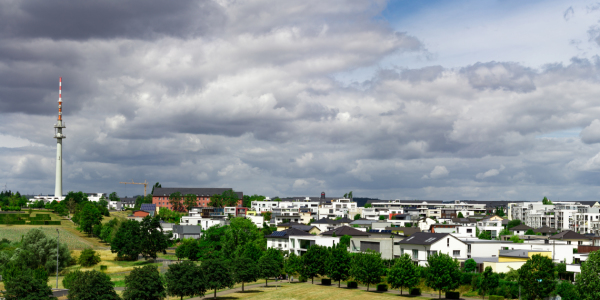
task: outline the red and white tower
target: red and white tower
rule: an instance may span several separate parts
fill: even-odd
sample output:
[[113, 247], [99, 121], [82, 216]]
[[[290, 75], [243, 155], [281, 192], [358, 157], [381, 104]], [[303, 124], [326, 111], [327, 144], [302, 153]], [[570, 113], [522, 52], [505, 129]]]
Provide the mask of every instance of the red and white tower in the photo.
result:
[[57, 122], [54, 126], [55, 130], [54, 138], [58, 139], [57, 140], [57, 145], [56, 168], [55, 193], [55, 197], [61, 199], [63, 195], [62, 192], [62, 139], [66, 138], [62, 132], [63, 128], [66, 128], [65, 124], [62, 119], [62, 77], [60, 77], [59, 82], [59, 88], [58, 111], [58, 117]]

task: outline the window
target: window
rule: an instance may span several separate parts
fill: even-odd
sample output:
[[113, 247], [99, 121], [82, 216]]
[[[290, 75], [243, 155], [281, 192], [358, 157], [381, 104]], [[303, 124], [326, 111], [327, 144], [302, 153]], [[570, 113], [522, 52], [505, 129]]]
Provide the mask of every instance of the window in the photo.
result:
[[447, 238], [447, 245], [449, 248], [450, 244], [450, 238]]
[[412, 251], [412, 259], [414, 260], [418, 260], [418, 250], [414, 249]]
[[427, 250], [427, 258], [430, 256], [435, 254], [436, 253], [438, 252], [435, 250]]
[[404, 254], [404, 248], [401, 248], [401, 256], [405, 255]]
[[460, 257], [460, 250], [453, 250], [453, 256], [456, 257]]

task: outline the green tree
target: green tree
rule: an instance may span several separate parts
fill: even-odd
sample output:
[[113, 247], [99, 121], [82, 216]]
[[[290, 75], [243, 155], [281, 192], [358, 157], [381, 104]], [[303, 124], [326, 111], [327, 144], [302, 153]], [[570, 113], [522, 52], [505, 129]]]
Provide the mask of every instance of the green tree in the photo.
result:
[[327, 270], [326, 266], [328, 259], [329, 252], [326, 247], [318, 245], [313, 245], [308, 248], [306, 252], [301, 256], [302, 260], [302, 268], [300, 273], [307, 278], [311, 278], [311, 283], [315, 284], [314, 283], [314, 277], [320, 275], [327, 275]]
[[294, 275], [299, 273], [302, 267], [302, 262], [300, 257], [298, 256], [293, 252], [291, 252], [285, 261], [284, 266], [284, 272], [288, 275], [288, 279], [289, 278]]
[[415, 286], [419, 283], [420, 279], [418, 271], [411, 258], [408, 254], [404, 254], [398, 259], [389, 271], [387, 281], [390, 284], [392, 288], [396, 289], [396, 288], [400, 289], [402, 296], [402, 288], [406, 288], [409, 289]]
[[281, 270], [278, 265], [277, 262], [272, 256], [268, 255], [262, 255], [258, 262], [258, 267], [260, 271], [260, 278], [264, 278], [265, 280], [265, 286], [268, 286], [268, 280], [269, 278], [278, 276], [280, 274]]
[[100, 212], [94, 203], [87, 202], [83, 208], [79, 220], [79, 224], [81, 229], [86, 233], [91, 234], [95, 225], [100, 224], [103, 218], [102, 214]]
[[198, 241], [200, 249], [199, 256], [198, 258], [202, 260], [208, 259], [219, 258], [223, 257], [222, 244], [222, 237], [224, 236], [228, 226], [221, 226], [217, 225], [211, 227], [205, 231]]
[[126, 289], [123, 293], [123, 300], [129, 300], [145, 299], [150, 300], [159, 300], [166, 297], [166, 293], [162, 278], [156, 266], [147, 265], [140, 268], [134, 268], [129, 275], [125, 276], [125, 285]]
[[240, 256], [236, 258], [232, 261], [231, 269], [232, 267], [233, 278], [236, 283], [242, 283], [242, 293], [244, 290], [244, 282], [253, 282], [259, 280], [259, 270], [257, 265], [255, 261], [248, 257]]
[[[52, 237], [48, 237], [39, 229], [35, 228], [28, 231], [26, 235], [22, 238], [21, 247], [16, 249], [10, 259], [12, 261], [18, 262], [23, 265], [25, 264], [32, 269], [36, 269], [43, 266], [48, 272], [56, 271], [57, 255], [57, 239]], [[61, 243], [58, 250], [59, 258], [59, 270], [66, 268], [71, 260], [71, 255], [66, 243]]]
[[168, 247], [168, 241], [166, 236], [163, 232], [160, 224], [160, 220], [157, 216], [153, 217], [147, 216], [140, 222], [140, 235], [138, 238], [140, 244], [141, 252], [140, 252], [146, 259], [150, 258], [155, 259], [157, 258], [157, 253], [165, 251]]
[[361, 252], [354, 255], [352, 259], [351, 264], [349, 271], [349, 275], [357, 281], [367, 285], [367, 292], [371, 284], [377, 284], [381, 282], [381, 278], [384, 274], [385, 270], [383, 263], [381, 259], [381, 254], [376, 252]]
[[386, 216], [382, 215], [380, 215], [379, 218], [379, 220], [385, 220], [386, 218]]
[[169, 197], [169, 202], [173, 211], [180, 212], [184, 211], [185, 209], [183, 202], [182, 204], [183, 197], [181, 193], [179, 192], [173, 192]]
[[331, 248], [330, 253], [327, 257], [328, 258], [326, 266], [327, 270], [326, 271], [327, 275], [333, 280], [338, 282], [338, 287], [340, 287], [342, 280], [346, 280], [348, 278], [350, 266], [350, 256], [347, 250], [347, 247], [339, 243], [338, 245]]
[[576, 283], [577, 291], [582, 299], [587, 300], [596, 299], [600, 299], [600, 276], [597, 274], [600, 274], [600, 251], [594, 251], [589, 253], [587, 260], [581, 264], [581, 272], [576, 278]]
[[457, 216], [457, 218], [464, 218], [464, 214], [463, 216], [462, 212], [459, 212]]
[[109, 200], [115, 202], [121, 201], [120, 200], [120, 198], [118, 196], [116, 192], [113, 192], [109, 194]]
[[515, 219], [516, 220], [512, 220], [508, 222], [507, 227], [509, 229], [513, 227], [517, 226], [521, 224], [521, 220]]
[[365, 204], [364, 208], [372, 208], [372, 204], [368, 203], [366, 204]]
[[535, 235], [534, 231], [532, 230], [534, 229], [528, 229], [525, 233], [525, 235]]
[[225, 206], [236, 207], [238, 204], [239, 198], [237, 194], [232, 190], [227, 190], [223, 192], [221, 196], [222, 198], [222, 200]]
[[505, 215], [504, 211], [501, 207], [497, 207], [496, 210], [496, 215], [500, 217], [504, 217]]
[[222, 242], [222, 245], [225, 258], [230, 259], [241, 255], [245, 250], [249, 244], [253, 243], [257, 245], [261, 245], [265, 244], [264, 237], [254, 223], [248, 219], [244, 218], [232, 218], [229, 225], [225, 231], [224, 238]]
[[471, 258], [469, 258], [469, 259], [465, 261], [464, 267], [464, 271], [468, 273], [474, 272], [476, 270], [477, 264], [475, 260]]
[[52, 291], [48, 284], [48, 276], [46, 271], [42, 268], [36, 271], [29, 269], [22, 269], [12, 276], [8, 278], [4, 277], [4, 290], [2, 293], [3, 297], [8, 300], [27, 300], [50, 299], [57, 299], [52, 296]]
[[554, 291], [556, 283], [554, 279], [554, 273], [555, 267], [551, 259], [535, 253], [519, 270], [519, 284], [522, 289], [522, 295], [524, 295], [524, 299], [542, 299], [547, 297]]
[[71, 282], [68, 294], [68, 299], [75, 300], [116, 300], [120, 299], [114, 289], [114, 285], [109, 276], [101, 272], [94, 270], [91, 271], [81, 272], [81, 274]]
[[197, 204], [197, 196], [193, 194], [186, 194], [184, 197], [183, 204], [187, 210], [187, 211], [191, 211], [192, 207], [195, 207]]
[[[578, 293], [575, 286], [568, 281], [562, 280], [558, 284], [556, 290], [556, 294], [560, 295], [561, 296], [561, 300], [577, 300], [582, 299], [578, 294]], [[585, 299], [587, 298], [582, 298]], [[595, 298], [590, 298], [593, 299]]]
[[439, 291], [439, 298], [441, 298], [441, 292], [451, 291], [458, 288], [461, 276], [459, 268], [459, 262], [452, 258], [447, 254], [434, 253], [427, 258], [428, 262], [427, 273], [425, 278], [425, 282], [427, 286], [435, 290]]
[[485, 230], [481, 232], [478, 237], [479, 239], [490, 240], [492, 239], [491, 234], [491, 232], [486, 230]]
[[225, 260], [220, 258], [215, 259], [207, 260], [202, 263], [202, 269], [206, 277], [206, 283], [207, 289], [214, 290], [214, 297], [216, 300], [216, 294], [218, 289], [230, 288], [234, 285], [234, 281], [229, 263]]
[[137, 260], [139, 255], [142, 251], [141, 245], [139, 242], [139, 238], [141, 234], [140, 223], [134, 220], [128, 220], [122, 223], [111, 242], [111, 252], [116, 253], [119, 258], [123, 257], [129, 260]]
[[547, 200], [547, 197], [544, 197], [542, 201], [543, 205], [553, 205], [552, 200], [551, 202], [548, 198]]
[[343, 235], [341, 238], [340, 236], [339, 245], [343, 245], [345, 247], [349, 247], [350, 245], [350, 241], [352, 237], [349, 235]]
[[499, 283], [499, 278], [498, 274], [494, 273], [493, 274], [492, 268], [488, 266], [489, 267], [486, 267], [481, 279], [480, 290], [481, 288], [482, 295], [482, 299], [484, 299], [486, 293], [498, 287]]
[[204, 296], [207, 290], [205, 275], [201, 268], [197, 266], [191, 261], [182, 261], [184, 262], [169, 265], [169, 268], [165, 274], [165, 279], [167, 287], [167, 293], [171, 296], [178, 296], [182, 300], [184, 296], [200, 296], [200, 297]]
[[524, 241], [524, 240], [519, 238], [519, 236], [515, 234], [516, 235], [512, 235], [509, 239], [509, 241], [512, 241], [514, 243], [523, 243]]
[[503, 229], [499, 232], [498, 237], [500, 237], [504, 235], [511, 235], [510, 231], [507, 229], [505, 228]]
[[361, 214], [355, 214], [353, 219], [355, 220], [359, 220], [361, 218]]
[[92, 248], [85, 248], [81, 253], [78, 259], [78, 264], [84, 267], [90, 267], [97, 264], [101, 261], [100, 255], [95, 252]]
[[222, 195], [218, 194], [217, 194], [210, 196], [209, 206], [218, 208], [221, 207], [225, 206]]

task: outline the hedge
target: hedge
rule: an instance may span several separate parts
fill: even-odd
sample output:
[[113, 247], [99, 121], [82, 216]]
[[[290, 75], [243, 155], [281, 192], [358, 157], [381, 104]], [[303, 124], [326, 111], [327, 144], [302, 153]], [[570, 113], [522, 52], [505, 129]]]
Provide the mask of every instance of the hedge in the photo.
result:
[[377, 287], [377, 291], [381, 292], [385, 292], [388, 291], [388, 285], [386, 284], [378, 284]]
[[421, 295], [421, 291], [420, 288], [412, 288], [410, 291], [410, 295], [419, 296]]
[[445, 298], [448, 299], [460, 299], [460, 292], [450, 292], [450, 291], [445, 293]]
[[8, 221], [4, 220], [0, 220], [0, 224], [13, 225], [25, 225], [26, 223], [26, 221], [24, 220], [12, 220]]
[[30, 221], [29, 225], [61, 225], [61, 221]]
[[331, 285], [331, 279], [326, 278], [322, 278], [321, 280], [321, 284], [324, 285]]
[[103, 270], [107, 270], [107, 267], [109, 266], [105, 265], [101, 265], [100, 268], [100, 270], [105, 271]]
[[358, 288], [358, 283], [355, 281], [348, 281], [347, 283], [347, 287], [350, 289]]
[[303, 276], [300, 276], [299, 278], [299, 282], [307, 282], [307, 278]]
[[487, 298], [490, 300], [504, 300], [505, 298], [504, 296], [492, 295], [491, 295]]

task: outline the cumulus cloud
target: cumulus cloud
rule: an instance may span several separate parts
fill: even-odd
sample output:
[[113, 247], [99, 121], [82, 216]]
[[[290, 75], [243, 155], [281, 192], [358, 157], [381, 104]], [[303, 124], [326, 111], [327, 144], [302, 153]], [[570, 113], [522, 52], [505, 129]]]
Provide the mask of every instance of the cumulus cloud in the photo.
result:
[[[437, 64], [420, 68], [384, 64], [385, 59], [426, 55], [424, 40], [409, 30], [397, 30], [380, 18], [387, 2], [304, 1], [292, 4], [275, 1], [181, 1], [164, 8], [165, 2], [151, 2], [135, 11], [136, 2], [79, 4], [12, 1], [0, 3], [0, 119], [0, 177], [11, 189], [29, 193], [48, 193], [53, 191], [55, 145], [52, 126], [56, 120], [58, 76], [63, 76], [64, 117], [66, 121], [64, 153], [65, 190], [116, 191], [123, 195], [141, 194], [141, 190], [116, 184], [129, 179], [161, 182], [163, 186], [220, 186], [269, 196], [339, 194], [352, 190], [354, 194], [387, 199], [490, 197], [521, 199], [537, 194], [540, 188], [556, 194], [566, 193], [582, 199], [596, 193], [594, 179], [588, 175], [594, 169], [600, 131], [598, 118], [600, 65], [598, 58], [574, 58], [568, 63], [551, 63], [537, 69], [521, 62], [487, 61], [454, 68]], [[376, 68], [366, 79], [349, 84], [335, 80], [335, 74]], [[558, 139], [536, 138], [545, 134], [571, 128], [584, 128], [580, 136]], [[64, 18], [41, 14], [45, 9]]]

